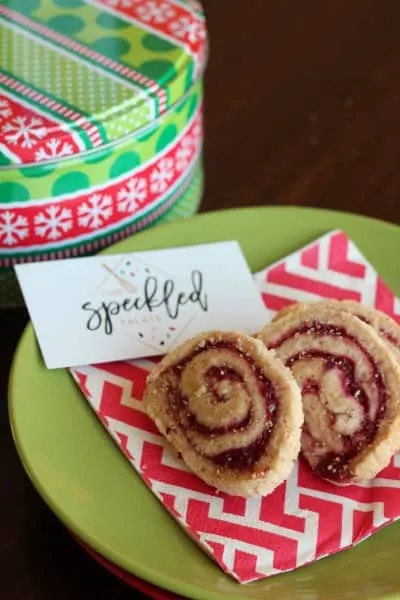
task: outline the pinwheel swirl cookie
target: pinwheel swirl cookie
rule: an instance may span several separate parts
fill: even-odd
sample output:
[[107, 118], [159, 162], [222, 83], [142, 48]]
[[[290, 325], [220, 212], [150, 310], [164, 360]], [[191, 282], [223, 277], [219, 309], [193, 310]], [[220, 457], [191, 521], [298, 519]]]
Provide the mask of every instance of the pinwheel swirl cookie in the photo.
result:
[[400, 433], [400, 366], [388, 346], [372, 327], [350, 313], [327, 307], [323, 302], [312, 305], [299, 305], [270, 324], [258, 336], [292, 371], [302, 393], [304, 420], [302, 439], [302, 452], [314, 471], [322, 477], [339, 485], [369, 480], [387, 465], [399, 445]]
[[150, 374], [143, 400], [146, 411], [192, 471], [208, 484], [224, 492], [246, 496], [267, 494], [287, 478], [299, 453], [303, 416], [300, 391], [290, 371], [266, 349], [261, 341], [233, 332], [211, 332], [193, 338], [165, 357]]
[[[348, 312], [355, 316], [372, 327], [388, 345], [388, 346], [400, 361], [400, 327], [393, 319], [383, 312], [376, 309], [351, 300], [337, 301], [339, 300], [323, 300], [309, 305], [318, 306], [322, 306], [326, 308]], [[277, 321], [284, 316], [294, 311], [301, 309], [305, 304], [301, 303], [297, 303], [279, 311], [274, 317], [273, 321]]]

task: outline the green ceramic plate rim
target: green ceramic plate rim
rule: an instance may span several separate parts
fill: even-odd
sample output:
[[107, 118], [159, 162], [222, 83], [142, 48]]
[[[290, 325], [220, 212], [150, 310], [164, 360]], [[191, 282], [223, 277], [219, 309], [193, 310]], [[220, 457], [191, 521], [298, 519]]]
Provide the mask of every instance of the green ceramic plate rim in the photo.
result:
[[[20, 443], [13, 419], [12, 382], [13, 382], [15, 365], [20, 352], [22, 352], [25, 340], [30, 335], [35, 335], [30, 321], [21, 336], [14, 354], [10, 370], [8, 386], [8, 413], [11, 430], [17, 453], [26, 472], [33, 485], [46, 504], [68, 529], [75, 534], [97, 552], [118, 566], [158, 587], [170, 590], [187, 598], [198, 600], [204, 600], [200, 590], [194, 586], [175, 579], [165, 574], [160, 576], [158, 572], [151, 568], [138, 564], [133, 567], [111, 547], [105, 546], [101, 541], [89, 534], [70, 520], [67, 514], [48, 495], [46, 490], [36, 476], [28, 458], [23, 451], [23, 444]], [[207, 221], [222, 213], [228, 218], [230, 213], [239, 212], [244, 215], [257, 212], [277, 210], [284, 212], [298, 212], [303, 214], [318, 213], [327, 217], [331, 216], [352, 218], [356, 221], [365, 221], [374, 222], [380, 226], [392, 229], [400, 233], [400, 227], [394, 224], [383, 220], [351, 213], [350, 211], [336, 211], [325, 209], [308, 207], [271, 205], [267, 207], [254, 206], [250, 207], [206, 212], [184, 220], [168, 224], [163, 224], [159, 227], [185, 227], [190, 221]], [[119, 253], [119, 246], [126, 244], [125, 239], [103, 250], [100, 254], [108, 254]], [[400, 593], [391, 594], [380, 597], [380, 600], [400, 600]], [[221, 600], [221, 596], [217, 591], [208, 595], [207, 600]], [[145, 237], [148, 232], [145, 230], [135, 235], [135, 237]], [[238, 598], [242, 597], [239, 590], [245, 591], [246, 586], [242, 587], [238, 584]], [[327, 219], [327, 231], [331, 229]]]

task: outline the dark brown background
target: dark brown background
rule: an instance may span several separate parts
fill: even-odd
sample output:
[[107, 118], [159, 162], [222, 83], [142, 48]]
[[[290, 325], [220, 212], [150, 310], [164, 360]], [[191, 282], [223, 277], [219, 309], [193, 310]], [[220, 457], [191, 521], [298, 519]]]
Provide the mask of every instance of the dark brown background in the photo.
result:
[[[297, 204], [349, 210], [400, 223], [400, 37], [399, 33], [400, 3], [396, 0], [310, 0], [248, 1], [206, 0], [211, 42], [211, 53], [206, 80], [206, 173], [207, 183], [203, 211], [244, 205]], [[0, 432], [1, 490], [0, 505], [0, 596], [6, 600], [64, 600], [109, 598], [120, 600], [136, 597], [134, 592], [100, 568], [72, 541], [33, 490], [16, 457], [9, 430], [6, 405], [7, 375], [12, 354], [26, 318], [22, 311], [0, 312], [1, 389]]]

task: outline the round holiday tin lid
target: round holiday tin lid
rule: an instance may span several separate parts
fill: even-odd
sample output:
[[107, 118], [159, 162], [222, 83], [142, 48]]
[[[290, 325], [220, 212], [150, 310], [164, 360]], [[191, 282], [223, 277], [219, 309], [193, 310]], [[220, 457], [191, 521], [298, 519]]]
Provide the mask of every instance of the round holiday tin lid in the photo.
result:
[[57, 160], [76, 154], [85, 153], [109, 144], [146, 127], [178, 102], [202, 73], [206, 54], [206, 27], [201, 5], [195, 0], [0, 0], [0, 169]]

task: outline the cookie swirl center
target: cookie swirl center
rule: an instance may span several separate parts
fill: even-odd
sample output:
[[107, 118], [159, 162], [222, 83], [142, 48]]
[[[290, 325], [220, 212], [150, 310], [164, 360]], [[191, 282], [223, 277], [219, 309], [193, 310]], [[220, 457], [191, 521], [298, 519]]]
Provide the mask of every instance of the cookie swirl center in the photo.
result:
[[241, 470], [252, 467], [263, 455], [276, 420], [278, 409], [274, 387], [252, 360], [232, 344], [221, 343], [215, 346], [209, 344], [196, 350], [193, 354], [177, 365], [167, 374], [169, 381], [169, 406], [174, 415], [174, 419], [182, 433], [197, 452], [220, 466]]
[[[374, 439], [385, 413], [387, 403], [386, 388], [377, 364], [361, 342], [342, 328], [326, 324], [313, 322], [305, 324], [290, 332], [274, 344], [274, 348], [279, 348], [279, 355], [286, 365], [290, 367], [301, 390], [305, 417], [302, 439], [302, 448], [316, 472], [326, 478], [342, 482], [349, 481], [354, 477], [348, 464]], [[332, 346], [332, 336], [336, 342]]]
[[182, 370], [180, 386], [181, 392], [188, 400], [188, 408], [198, 424], [210, 429], [227, 429], [241, 424], [248, 421], [252, 409], [250, 397], [254, 384], [254, 377], [249, 377], [247, 364], [228, 351], [209, 350], [194, 357]]

